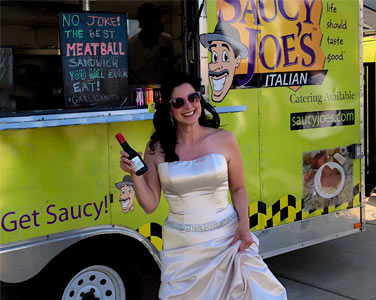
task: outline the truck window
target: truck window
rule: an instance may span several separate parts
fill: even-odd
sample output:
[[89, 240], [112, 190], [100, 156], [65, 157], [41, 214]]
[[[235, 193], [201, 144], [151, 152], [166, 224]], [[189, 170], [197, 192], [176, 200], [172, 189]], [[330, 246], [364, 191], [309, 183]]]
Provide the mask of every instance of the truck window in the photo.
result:
[[[59, 34], [59, 12], [83, 12], [83, 7], [78, 2], [54, 1], [1, 1], [1, 22], [0, 33], [1, 37], [0, 52], [2, 70], [0, 78], [0, 117], [10, 117], [30, 115], [72, 113], [105, 110], [118, 110], [144, 108], [146, 103], [137, 103], [135, 89], [157, 88], [160, 82], [153, 82], [149, 79], [139, 80], [136, 76], [142, 72], [142, 67], [137, 70], [138, 74], [132, 75], [128, 67], [129, 93], [129, 100], [126, 105], [119, 103], [109, 105], [105, 103], [93, 106], [87, 105], [75, 107], [68, 104], [65, 89], [67, 84], [64, 75]], [[182, 45], [184, 37], [181, 28], [182, 20], [181, 16], [182, 6], [180, 2], [174, 1], [165, 1], [161, 4], [154, 1], [158, 6], [161, 14], [161, 23], [164, 35], [170, 37], [158, 53], [173, 63], [173, 68], [182, 70], [186, 61]], [[90, 12], [127, 13], [127, 44], [139, 34], [140, 30], [137, 11], [143, 1], [108, 1], [101, 0], [90, 3]], [[83, 89], [76, 89], [77, 97], [82, 96]], [[116, 96], [116, 87], [110, 92]]]

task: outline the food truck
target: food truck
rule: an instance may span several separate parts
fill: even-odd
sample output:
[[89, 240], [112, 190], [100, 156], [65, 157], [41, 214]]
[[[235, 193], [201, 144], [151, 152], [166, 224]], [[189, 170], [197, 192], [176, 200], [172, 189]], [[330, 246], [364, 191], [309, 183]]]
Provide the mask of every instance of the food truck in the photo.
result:
[[[163, 196], [157, 211], [147, 215], [135, 200], [132, 182], [119, 167], [120, 147], [114, 136], [121, 131], [133, 149], [142, 152], [153, 131], [153, 111], [159, 100], [149, 93], [158, 94], [159, 85], [155, 82], [134, 85], [129, 67], [129, 40], [138, 33], [137, 10], [142, 1], [1, 1], [0, 187], [0, 277], [2, 298], [24, 291], [38, 299], [143, 299], [145, 273], [159, 270], [163, 223], [168, 214], [168, 206]], [[202, 93], [220, 115], [222, 127], [235, 135], [241, 148], [248, 197], [250, 228], [260, 240], [260, 254], [265, 258], [364, 230], [364, 169], [363, 70], [361, 44], [362, 34], [362, 1], [300, 0], [296, 1], [238, 0], [174, 1], [154, 1], [160, 8], [165, 32], [172, 37], [175, 56], [174, 68], [202, 78]]]

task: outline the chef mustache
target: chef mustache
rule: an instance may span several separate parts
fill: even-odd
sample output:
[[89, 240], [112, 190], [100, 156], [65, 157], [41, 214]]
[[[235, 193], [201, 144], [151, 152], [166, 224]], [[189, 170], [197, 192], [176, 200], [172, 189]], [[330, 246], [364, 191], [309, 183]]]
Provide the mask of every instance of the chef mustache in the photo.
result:
[[229, 75], [229, 73], [228, 69], [225, 69], [218, 72], [210, 71], [209, 72], [209, 76], [214, 77], [219, 77], [225, 74]]

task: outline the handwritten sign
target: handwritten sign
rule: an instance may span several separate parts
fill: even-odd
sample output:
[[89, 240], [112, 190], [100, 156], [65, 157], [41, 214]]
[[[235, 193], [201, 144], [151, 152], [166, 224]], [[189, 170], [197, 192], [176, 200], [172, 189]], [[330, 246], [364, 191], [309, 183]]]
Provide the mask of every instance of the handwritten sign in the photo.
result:
[[128, 73], [128, 52], [127, 21], [126, 14], [112, 13], [84, 12], [77, 13], [67, 12], [60, 12], [59, 17], [60, 40], [64, 81], [64, 89], [66, 108], [70, 109], [74, 108], [107, 107], [121, 107], [131, 105], [131, 99], [129, 96]]

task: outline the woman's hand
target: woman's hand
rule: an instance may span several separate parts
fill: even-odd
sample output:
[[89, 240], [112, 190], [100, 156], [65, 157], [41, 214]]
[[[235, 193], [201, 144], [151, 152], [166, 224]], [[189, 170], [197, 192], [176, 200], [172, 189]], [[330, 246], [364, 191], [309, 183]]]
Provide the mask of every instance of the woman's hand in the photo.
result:
[[[131, 174], [131, 175], [135, 173], [134, 172], [132, 168], [132, 161], [127, 158], [129, 158], [129, 154], [122, 150], [121, 149], [120, 154], [122, 155], [120, 158], [120, 168], [124, 171]], [[142, 152], [137, 153], [142, 157]]]
[[244, 223], [239, 223], [235, 232], [234, 238], [233, 239], [231, 243], [231, 245], [234, 245], [239, 239], [241, 242], [241, 243], [239, 247], [239, 251], [242, 251], [250, 247], [254, 241], [253, 240], [248, 227], [247, 223], [246, 222]]
[[[132, 162], [129, 158], [129, 156], [124, 150], [120, 151], [121, 156], [120, 159], [120, 168], [131, 175], [134, 186], [137, 201], [147, 214], [153, 213], [158, 206], [160, 201], [161, 189], [157, 168], [157, 165], [155, 161], [158, 157], [155, 153], [151, 154], [151, 150], [149, 146], [150, 141], [146, 147], [144, 161], [148, 167], [148, 171], [138, 177], [132, 169]], [[139, 154], [142, 158], [142, 154], [140, 151]]]

